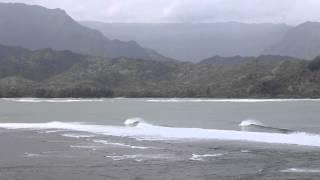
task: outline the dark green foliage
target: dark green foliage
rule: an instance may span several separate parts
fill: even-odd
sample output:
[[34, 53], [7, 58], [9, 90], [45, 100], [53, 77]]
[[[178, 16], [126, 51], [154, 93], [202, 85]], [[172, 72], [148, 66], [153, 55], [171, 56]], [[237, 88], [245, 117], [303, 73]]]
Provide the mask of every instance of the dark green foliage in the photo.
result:
[[[235, 63], [205, 64], [201, 63], [197, 64], [172, 61], [173, 62], [162, 62], [123, 58], [110, 59], [76, 54], [69, 51], [57, 51], [46, 49], [34, 51], [18, 48], [0, 47], [0, 97], [31, 97], [50, 98], [59, 97], [63, 98], [68, 97], [80, 98], [107, 97], [184, 97], [240, 98], [263, 98], [320, 97], [320, 74], [309, 70], [311, 64], [317, 64], [318, 60], [311, 62], [299, 60], [287, 57], [275, 56], [263, 56], [240, 63], [237, 59], [232, 59]], [[312, 65], [313, 70], [318, 66]]]
[[259, 93], [271, 95], [269, 96], [273, 97], [277, 95], [277, 94], [281, 93], [281, 82], [280, 82], [276, 80], [268, 80], [270, 81], [265, 81], [258, 84], [257, 89]]
[[312, 71], [316, 71], [320, 70], [320, 56], [317, 57], [312, 61], [309, 63], [308, 68]]

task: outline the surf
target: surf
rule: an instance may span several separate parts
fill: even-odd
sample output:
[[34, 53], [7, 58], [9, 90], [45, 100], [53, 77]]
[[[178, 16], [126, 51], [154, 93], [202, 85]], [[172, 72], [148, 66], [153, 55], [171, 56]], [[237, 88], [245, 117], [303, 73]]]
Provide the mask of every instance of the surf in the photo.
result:
[[230, 130], [206, 129], [196, 128], [164, 127], [148, 123], [141, 118], [131, 118], [123, 122], [124, 126], [118, 126], [98, 125], [75, 122], [71, 123], [65, 122], [32, 123], [0, 123], [0, 128], [11, 129], [48, 130], [59, 129], [84, 132], [92, 133], [101, 135], [125, 137], [135, 138], [139, 140], [154, 141], [169, 140], [210, 140], [233, 141], [240, 141], [260, 143], [283, 144], [306, 146], [320, 147], [320, 136], [317, 134], [309, 134], [304, 132], [282, 133], [254, 132], [250, 132]]
[[296, 132], [295, 130], [287, 129], [286, 128], [274, 127], [267, 125], [259, 121], [255, 120], [248, 119], [250, 120], [245, 120], [240, 123], [239, 125], [242, 129], [242, 130], [246, 131], [250, 131], [252, 129], [254, 130], [258, 130], [270, 132], [287, 133], [292, 133]]
[[152, 124], [148, 124], [145, 120], [144, 122], [144, 119], [140, 118], [130, 118], [124, 121], [124, 125], [128, 127], [134, 127], [141, 126], [142, 124], [146, 125], [150, 125]]

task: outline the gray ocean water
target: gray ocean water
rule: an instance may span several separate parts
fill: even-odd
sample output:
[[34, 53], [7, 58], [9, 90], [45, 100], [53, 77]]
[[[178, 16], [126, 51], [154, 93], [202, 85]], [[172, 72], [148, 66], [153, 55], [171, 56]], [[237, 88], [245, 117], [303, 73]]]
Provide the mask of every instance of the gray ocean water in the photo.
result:
[[57, 121], [62, 122], [82, 122], [101, 125], [123, 125], [124, 121], [131, 118], [141, 118], [151, 124], [162, 126], [229, 130], [239, 130], [243, 129], [239, 125], [242, 121], [249, 120], [259, 121], [267, 126], [288, 129], [301, 132], [320, 133], [320, 100], [219, 100], [197, 99], [126, 99], [119, 98], [117, 99], [85, 100], [59, 99], [53, 100], [47, 99], [4, 99], [0, 100], [0, 123], [40, 123]]
[[[57, 174], [64, 174], [61, 179], [74, 178], [75, 174], [79, 175], [79, 179], [103, 179], [102, 174], [113, 179], [230, 179], [248, 180], [255, 179], [263, 180], [310, 179], [319, 180], [320, 174], [320, 100], [314, 99], [297, 100], [229, 99], [128, 99], [124, 98], [106, 99], [32, 99], [0, 99], [0, 134], [2, 146], [0, 160], [5, 163], [0, 165], [0, 178], [7, 179], [17, 175], [20, 179], [55, 179], [59, 179]], [[68, 167], [59, 170], [51, 167]], [[44, 174], [32, 172], [42, 172], [44, 169]], [[3, 156], [8, 153], [13, 155]]]

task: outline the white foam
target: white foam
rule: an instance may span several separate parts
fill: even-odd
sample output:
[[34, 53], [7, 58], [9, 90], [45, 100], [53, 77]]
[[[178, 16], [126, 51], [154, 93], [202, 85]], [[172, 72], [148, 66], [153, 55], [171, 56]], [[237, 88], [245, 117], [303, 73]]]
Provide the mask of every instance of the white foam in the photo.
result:
[[133, 118], [127, 119], [124, 123], [125, 126], [127, 126], [131, 127], [139, 125], [141, 123], [146, 123], [142, 118], [136, 117], [138, 118]]
[[192, 128], [180, 128], [156, 126], [149, 124], [141, 123], [135, 127], [113, 126], [94, 125], [79, 123], [51, 122], [47, 123], [0, 123], [0, 128], [15, 129], [29, 129], [33, 130], [60, 129], [93, 133], [103, 135], [119, 136], [136, 138], [142, 140], [176, 140], [183, 139], [206, 140], [215, 140], [238, 141], [245, 141], [267, 143], [289, 144], [294, 145], [313, 146], [320, 147], [320, 137], [319, 135], [304, 133], [299, 133], [281, 134], [277, 133], [255, 132], [250, 132], [227, 130], [208, 129]]
[[250, 120], [245, 120], [240, 123], [239, 126], [243, 127], [247, 127], [253, 125], [263, 126], [265, 125], [261, 122], [256, 120], [254, 120], [248, 119]]
[[291, 169], [282, 170], [279, 172], [290, 173], [320, 173], [320, 169], [308, 169], [294, 168], [289, 168]]
[[56, 129], [54, 130], [47, 130], [43, 132], [38, 132], [40, 133], [44, 133], [49, 134], [54, 133], [58, 133], [66, 131], [67, 130]]
[[192, 154], [192, 158], [191, 156], [190, 160], [199, 161], [204, 161], [205, 159], [206, 158], [219, 157], [224, 155], [220, 153], [217, 154], [203, 154], [205, 155]]
[[232, 102], [247, 103], [266, 102], [283, 102], [302, 101], [320, 101], [320, 99], [188, 99], [176, 98], [172, 98], [170, 99], [148, 99], [145, 101], [149, 102], [153, 102], [168, 103], [172, 103], [191, 102]]
[[21, 102], [36, 103], [43, 102], [60, 103], [64, 103], [81, 102], [98, 102], [105, 101], [102, 99], [75, 99], [57, 98], [50, 99], [34, 98], [3, 98], [3, 100], [5, 100], [17, 102]]
[[95, 143], [99, 143], [107, 145], [110, 145], [124, 147], [134, 149], [148, 149], [151, 147], [136, 146], [129, 145], [121, 143], [117, 143], [111, 142], [104, 140], [94, 140]]
[[23, 157], [30, 158], [39, 158], [44, 156], [40, 154], [28, 153], [24, 153]]
[[123, 160], [132, 159], [138, 162], [139, 162], [150, 159], [156, 160], [159, 159], [172, 159], [171, 155], [163, 154], [137, 154], [133, 155], [128, 155], [112, 156], [105, 156], [106, 158], [110, 158], [115, 161], [119, 161]]
[[63, 134], [61, 135], [65, 137], [78, 138], [78, 139], [81, 138], [88, 138], [93, 137], [96, 135], [88, 134]]
[[61, 158], [72, 158], [72, 156], [63, 154], [60, 153], [62, 152], [50, 151], [46, 151], [48, 152], [43, 152], [39, 154], [33, 153], [24, 153], [22, 157], [27, 158], [50, 158], [54, 157]]
[[89, 149], [95, 151], [99, 148], [98, 146], [94, 146], [84, 145], [70, 145], [70, 148], [85, 149]]
[[138, 157], [137, 155], [124, 155], [120, 156], [106, 156], [104, 157], [110, 158], [115, 161], [118, 161], [128, 159], [134, 159]]
[[241, 153], [251, 153], [251, 151], [249, 150], [241, 150]]

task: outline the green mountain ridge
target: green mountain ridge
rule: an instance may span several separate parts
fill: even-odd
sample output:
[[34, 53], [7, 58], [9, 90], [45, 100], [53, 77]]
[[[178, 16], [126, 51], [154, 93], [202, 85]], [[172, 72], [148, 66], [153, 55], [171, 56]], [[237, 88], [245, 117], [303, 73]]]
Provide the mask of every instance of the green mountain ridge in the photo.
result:
[[315, 98], [320, 97], [320, 63], [319, 58], [312, 61], [308, 61], [287, 57], [267, 55], [240, 63], [194, 63], [171, 61], [173, 62], [163, 62], [121, 57], [117, 58], [108, 58], [83, 55], [67, 51], [56, 51], [51, 49], [29, 50], [23, 48], [0, 46], [0, 97], [120, 97], [197, 97], [220, 98]]

